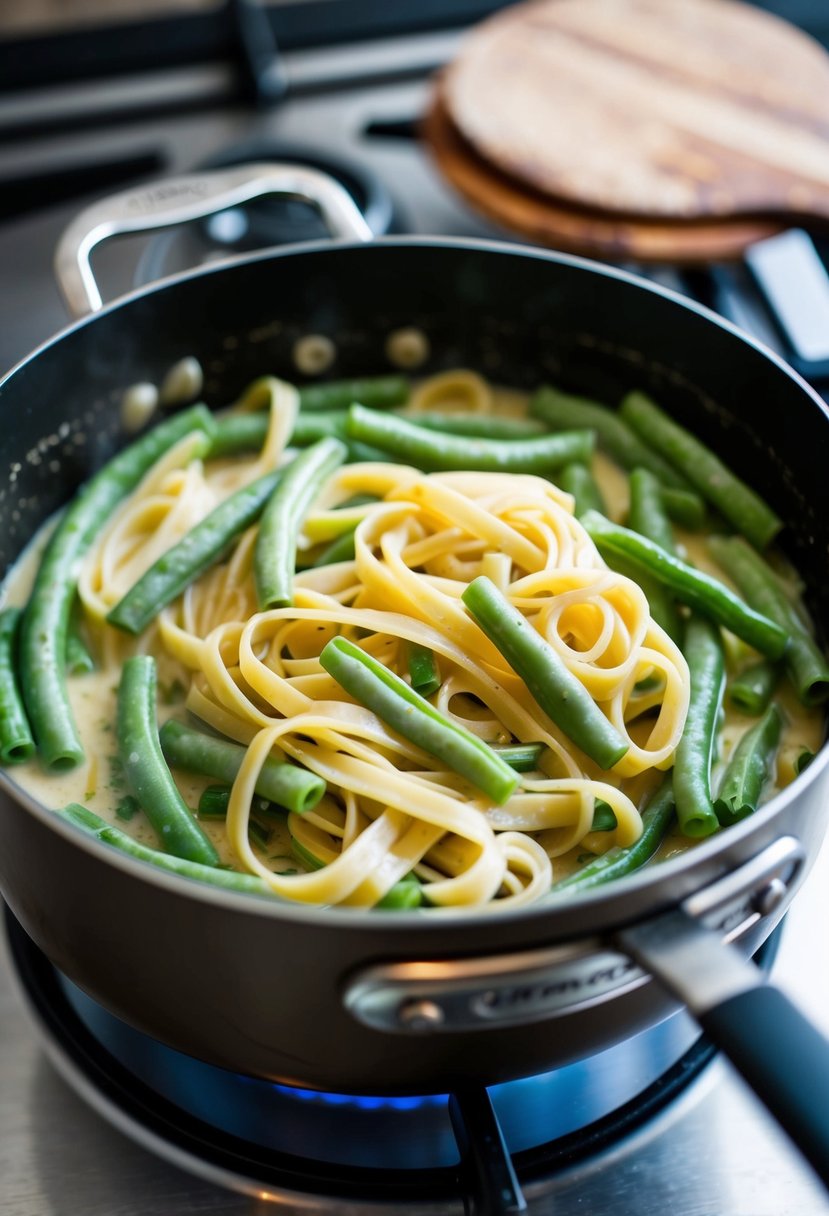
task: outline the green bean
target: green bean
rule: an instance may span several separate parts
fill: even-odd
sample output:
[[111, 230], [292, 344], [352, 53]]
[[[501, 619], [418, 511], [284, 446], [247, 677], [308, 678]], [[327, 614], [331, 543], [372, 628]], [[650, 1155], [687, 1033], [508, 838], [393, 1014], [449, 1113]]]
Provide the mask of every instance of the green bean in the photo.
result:
[[248, 822], [248, 837], [263, 850], [266, 848], [272, 835], [272, 831], [260, 822], [251, 817]]
[[719, 630], [702, 616], [692, 616], [686, 628], [685, 652], [690, 674], [690, 702], [684, 729], [675, 754], [673, 786], [680, 829], [686, 837], [699, 838], [709, 835], [718, 829], [719, 823], [712, 801], [710, 783], [711, 769], [715, 751], [719, 717], [724, 688], [724, 655]]
[[0, 613], [0, 762], [5, 765], [23, 762], [32, 758], [35, 753], [35, 745], [25, 711], [17, 675], [17, 641], [21, 611], [15, 607], [8, 607]]
[[[258, 450], [263, 446], [270, 424], [270, 413], [261, 411], [247, 413], [231, 414], [216, 420], [216, 429], [209, 455], [214, 458]], [[310, 415], [297, 414], [290, 440], [292, 446], [303, 447], [330, 436], [344, 438], [348, 413], [345, 409], [318, 412]]]
[[[657, 478], [647, 469], [637, 468], [632, 471], [629, 478], [630, 502], [628, 521], [629, 528], [650, 540], [672, 556], [677, 557], [672, 528], [661, 496], [661, 486]], [[652, 616], [674, 641], [680, 644], [682, 636], [682, 621], [671, 591], [656, 580], [646, 574], [639, 572], [637, 578], [648, 600]]]
[[675, 813], [675, 802], [672, 782], [670, 773], [652, 795], [642, 813], [642, 833], [634, 844], [626, 848], [615, 846], [576, 873], [554, 884], [551, 888], [553, 895], [577, 893], [590, 890], [639, 869], [654, 855], [666, 833]]
[[804, 705], [812, 707], [822, 703], [829, 695], [829, 663], [820, 650], [795, 606], [789, 598], [770, 566], [739, 537], [713, 537], [709, 542], [709, 550], [736, 585], [751, 607], [777, 623], [790, 637], [789, 645], [784, 657], [785, 666], [799, 698]]
[[641, 392], [632, 392], [625, 397], [620, 408], [620, 415], [638, 434], [682, 471], [687, 480], [759, 549], [765, 548], [783, 526], [782, 521], [757, 494], [738, 478], [709, 448], [676, 422]]
[[107, 615], [108, 623], [132, 634], [140, 634], [163, 608], [179, 595], [206, 570], [221, 558], [230, 543], [259, 517], [285, 474], [278, 470], [264, 475], [227, 498], [161, 556], [133, 585]]
[[596, 512], [587, 512], [581, 522], [604, 556], [608, 554], [618, 554], [671, 589], [677, 599], [730, 630], [767, 657], [777, 659], [783, 655], [788, 645], [788, 632], [768, 617], [755, 611], [717, 580], [667, 553], [652, 542], [634, 532], [613, 523]]
[[743, 712], [757, 717], [766, 710], [779, 680], [781, 672], [780, 664], [761, 659], [745, 668], [735, 676], [728, 688], [727, 693], [729, 701]]
[[159, 742], [156, 715], [156, 672], [154, 659], [147, 655], [135, 655], [124, 662], [117, 698], [117, 731], [118, 753], [129, 791], [138, 801], [168, 852], [190, 861], [217, 866], [219, 858], [213, 846], [196, 821], [181, 796], [166, 765]]
[[123, 853], [150, 864], [167, 872], [229, 890], [266, 896], [274, 898], [273, 894], [261, 878], [187, 860], [154, 850], [138, 842], [115, 826], [107, 823], [93, 812], [79, 804], [70, 804], [56, 813], [59, 817], [81, 829], [93, 837]]
[[406, 421], [432, 431], [461, 436], [508, 440], [529, 438], [547, 433], [547, 429], [542, 422], [535, 419], [504, 416], [474, 412], [452, 414], [426, 410], [396, 415]]
[[590, 428], [595, 432], [598, 446], [627, 470], [642, 466], [654, 473], [664, 485], [678, 489], [691, 490], [689, 482], [678, 470], [638, 436], [619, 416], [617, 412], [589, 399], [564, 393], [546, 385], [539, 389], [530, 401], [529, 412], [557, 430]]
[[804, 771], [815, 758], [815, 753], [809, 749], [804, 747], [798, 755], [794, 764], [795, 772], [799, 775]]
[[215, 818], [226, 818], [231, 792], [231, 786], [222, 784], [223, 785], [210, 785], [203, 790], [198, 803], [198, 817]]
[[740, 739], [727, 765], [714, 806], [719, 822], [723, 826], [729, 826], [748, 816], [756, 810], [762, 790], [774, 760], [779, 742], [782, 725], [782, 716], [776, 704], [772, 703], [758, 722]]
[[530, 694], [552, 721], [587, 755], [604, 769], [610, 769], [627, 752], [629, 745], [605, 716], [584, 687], [569, 671], [553, 649], [523, 615], [513, 607], [488, 578], [479, 575], [462, 593], [462, 598], [472, 617], [525, 683]]
[[314, 568], [321, 567], [341, 562], [354, 560], [355, 554], [355, 540], [356, 524], [330, 542], [318, 555], [312, 564]]
[[308, 446], [322, 439], [331, 437], [343, 440], [347, 438], [346, 432], [348, 413], [346, 409], [323, 411], [307, 415], [301, 413], [297, 415], [290, 441], [292, 445], [301, 447]]
[[672, 520], [689, 530], [698, 530], [702, 528], [708, 517], [704, 500], [694, 492], [663, 486], [661, 491], [663, 504], [668, 515]]
[[628, 519], [628, 527], [651, 541], [673, 556], [677, 556], [676, 547], [672, 527], [663, 502], [660, 482], [648, 469], [636, 468], [631, 472], [629, 480], [630, 492], [630, 503]]
[[[231, 795], [231, 786], [224, 784], [217, 784], [206, 787], [201, 794], [198, 805], [198, 811], [199, 817], [210, 818], [226, 818]], [[284, 810], [268, 800], [257, 796], [252, 801], [250, 809], [253, 815], [284, 818]]]
[[511, 766], [517, 773], [537, 771], [541, 754], [544, 749], [544, 745], [540, 743], [531, 743], [527, 744], [503, 745], [493, 745], [491, 749]]
[[[399, 910], [420, 906], [423, 902], [423, 888], [413, 871], [393, 885], [374, 907], [380, 910]], [[291, 848], [298, 860], [310, 870], [318, 870], [324, 868], [324, 863], [292, 836], [291, 841]]]
[[[173, 766], [214, 778], [227, 784], [233, 783], [244, 758], [247, 748], [231, 741], [203, 733], [173, 719], [168, 719], [161, 728], [160, 736], [161, 747], [168, 762]], [[265, 761], [255, 785], [255, 793], [266, 799], [299, 814], [314, 809], [327, 788], [323, 779], [299, 766], [270, 757]]]
[[350, 408], [347, 430], [350, 439], [365, 442], [403, 459], [419, 468], [437, 470], [468, 469], [472, 470], [535, 473], [547, 473], [573, 461], [587, 461], [592, 454], [593, 436], [590, 431], [575, 431], [507, 441], [439, 434], [416, 425], [399, 416], [381, 413], [355, 405]]
[[255, 543], [253, 565], [259, 610], [289, 606], [293, 601], [293, 582], [296, 566], [296, 549], [298, 533], [307, 512], [326, 480], [345, 458], [347, 453], [345, 445], [336, 438], [327, 438], [319, 441], [296, 458], [287, 468], [264, 510]]
[[260, 450], [264, 443], [270, 423], [270, 413], [262, 411], [231, 414], [215, 419], [215, 429], [209, 453], [211, 459]]
[[420, 906], [423, 902], [423, 887], [414, 874], [410, 875], [398, 881], [374, 907], [379, 910], [406, 910]]
[[615, 830], [617, 826], [617, 818], [611, 807], [601, 799], [595, 802], [590, 832], [602, 832]]
[[566, 465], [555, 478], [560, 488], [574, 497], [576, 518], [581, 518], [585, 511], [592, 509], [605, 514], [607, 509], [599, 487], [590, 469], [586, 464], [575, 462]]
[[436, 660], [432, 651], [426, 647], [414, 642], [409, 642], [406, 648], [408, 666], [412, 688], [426, 699], [440, 688], [442, 681]]
[[349, 407], [356, 402], [375, 409], [399, 406], [408, 401], [410, 386], [408, 377], [397, 375], [389, 376], [351, 379], [304, 386], [299, 389], [301, 411], [329, 410]]
[[336, 637], [326, 644], [320, 656], [320, 664], [358, 703], [364, 705], [405, 738], [430, 754], [439, 757], [451, 769], [485, 792], [494, 802], [501, 804], [509, 798], [518, 785], [518, 778], [513, 769], [479, 738], [441, 713], [397, 676], [358, 647], [341, 637]]
[[203, 406], [195, 406], [163, 422], [113, 457], [79, 492], [62, 517], [44, 553], [21, 625], [19, 660], [24, 699], [39, 753], [48, 768], [67, 769], [83, 761], [84, 755], [67, 694], [65, 674], [66, 637], [81, 559], [104, 521], [108, 518], [116, 504], [133, 489], [144, 474], [172, 445], [192, 431], [204, 433], [204, 451], [208, 450], [213, 427], [212, 414]]
[[65, 657], [66, 671], [72, 675], [87, 674], [95, 670], [95, 662], [85, 644], [78, 630], [70, 623], [66, 641], [66, 653]]

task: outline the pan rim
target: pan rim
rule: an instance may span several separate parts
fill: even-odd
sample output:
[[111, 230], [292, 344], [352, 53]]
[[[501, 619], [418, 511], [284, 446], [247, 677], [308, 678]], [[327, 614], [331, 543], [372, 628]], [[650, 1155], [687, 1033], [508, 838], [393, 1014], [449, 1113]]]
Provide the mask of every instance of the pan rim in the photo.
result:
[[[356, 932], [380, 928], [385, 932], [401, 933], [416, 927], [418, 932], [477, 929], [492, 916], [500, 926], [549, 919], [561, 920], [569, 909], [592, 909], [614, 901], [618, 883], [553, 903], [549, 898], [511, 909], [430, 908], [401, 911], [321, 907], [225, 890], [156, 869], [151, 864], [118, 852], [60, 819], [15, 783], [11, 771], [0, 771], [0, 790], [51, 830], [129, 876], [170, 892], [239, 913], [263, 914], [278, 921], [333, 925]], [[629, 271], [579, 256], [497, 240], [418, 235], [381, 237], [369, 242], [317, 240], [231, 257], [178, 273], [135, 289], [107, 303], [101, 310], [77, 319], [40, 344], [0, 378], [0, 392], [41, 355], [94, 322], [149, 297], [205, 277], [287, 257], [354, 251], [381, 252], [391, 248], [436, 249], [517, 257], [570, 268], [637, 287], [703, 319], [761, 355], [805, 393], [829, 423], [829, 408], [812, 387], [772, 349], [707, 308], [667, 287], [649, 281]], [[673, 879], [697, 869], [704, 871], [707, 864], [756, 834], [780, 815], [786, 806], [819, 779], [829, 765], [829, 749], [825, 741], [820, 752], [802, 774], [750, 817], [675, 857], [624, 878], [623, 891], [632, 894], [671, 883]]]

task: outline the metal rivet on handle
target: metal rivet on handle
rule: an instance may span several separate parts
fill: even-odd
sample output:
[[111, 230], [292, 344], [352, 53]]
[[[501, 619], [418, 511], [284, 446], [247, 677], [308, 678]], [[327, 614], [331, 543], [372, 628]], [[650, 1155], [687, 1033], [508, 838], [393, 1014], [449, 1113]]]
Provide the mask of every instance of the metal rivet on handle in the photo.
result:
[[445, 1015], [443, 1009], [434, 1002], [426, 999], [413, 999], [403, 1003], [398, 1010], [398, 1019], [400, 1024], [405, 1026], [409, 1029], [427, 1031], [440, 1025], [445, 1021]]

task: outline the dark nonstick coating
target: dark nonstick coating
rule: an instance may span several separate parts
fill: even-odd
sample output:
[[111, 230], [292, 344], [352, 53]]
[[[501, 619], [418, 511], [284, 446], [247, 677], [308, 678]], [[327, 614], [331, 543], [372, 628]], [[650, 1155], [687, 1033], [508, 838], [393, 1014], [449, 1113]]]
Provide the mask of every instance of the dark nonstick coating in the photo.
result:
[[[810, 608], [823, 628], [829, 620], [829, 519], [825, 510], [829, 419], [817, 397], [785, 366], [709, 314], [622, 274], [575, 259], [499, 246], [407, 239], [362, 246], [319, 246], [260, 256], [172, 281], [118, 303], [42, 348], [0, 386], [0, 563], [7, 565], [38, 526], [118, 443], [118, 404], [124, 388], [139, 380], [156, 380], [182, 355], [195, 355], [205, 368], [207, 403], [225, 405], [257, 374], [295, 375], [290, 354], [298, 336], [325, 332], [338, 343], [334, 377], [389, 370], [384, 344], [390, 331], [412, 324], [425, 330], [432, 348], [427, 370], [472, 366], [498, 382], [529, 389], [546, 379], [610, 402], [632, 387], [647, 390], [716, 449], [787, 521], [784, 547], [807, 581]], [[241, 1071], [345, 1090], [439, 1089], [463, 1079], [504, 1080], [586, 1055], [663, 1017], [672, 1005], [653, 983], [588, 1011], [528, 1027], [405, 1039], [360, 1027], [340, 1004], [343, 979], [356, 968], [376, 960], [464, 956], [534, 947], [605, 931], [659, 910], [733, 868], [784, 831], [797, 835], [814, 858], [824, 828], [823, 765], [819, 760], [770, 807], [684, 858], [647, 872], [563, 911], [538, 906], [511, 914], [452, 918], [323, 912], [215, 895], [117, 859], [12, 797], [0, 799], [0, 883], [19, 921], [60, 968], [115, 1013], [173, 1046]]]

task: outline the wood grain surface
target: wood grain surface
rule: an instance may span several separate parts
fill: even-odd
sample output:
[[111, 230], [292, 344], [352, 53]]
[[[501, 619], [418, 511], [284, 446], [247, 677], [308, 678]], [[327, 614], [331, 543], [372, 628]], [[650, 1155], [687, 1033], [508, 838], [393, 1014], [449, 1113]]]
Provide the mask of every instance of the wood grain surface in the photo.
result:
[[443, 105], [452, 124], [483, 162], [559, 204], [657, 220], [715, 219], [773, 214], [829, 218], [829, 56], [819, 44], [787, 22], [735, 0], [544, 0], [515, 6], [484, 22], [470, 35], [445, 77]]
[[676, 221], [655, 219], [645, 220], [560, 204], [493, 168], [468, 145], [451, 122], [441, 89], [437, 87], [422, 123], [420, 134], [444, 177], [474, 209], [510, 233], [515, 233], [534, 242], [568, 252], [611, 260], [692, 265], [739, 259], [748, 245], [780, 232], [782, 224], [756, 218], [729, 220]]

